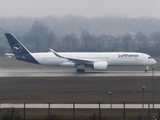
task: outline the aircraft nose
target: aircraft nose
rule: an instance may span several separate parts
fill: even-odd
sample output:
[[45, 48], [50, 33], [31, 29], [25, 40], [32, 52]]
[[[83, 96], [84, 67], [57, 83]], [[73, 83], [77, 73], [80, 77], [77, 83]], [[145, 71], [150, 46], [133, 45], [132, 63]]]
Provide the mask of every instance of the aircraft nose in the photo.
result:
[[153, 58], [153, 63], [156, 64], [157, 63]]

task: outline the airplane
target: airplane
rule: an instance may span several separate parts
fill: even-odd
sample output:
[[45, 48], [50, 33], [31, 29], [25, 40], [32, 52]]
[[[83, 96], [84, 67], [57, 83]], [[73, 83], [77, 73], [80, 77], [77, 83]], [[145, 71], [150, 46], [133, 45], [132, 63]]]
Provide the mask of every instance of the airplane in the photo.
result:
[[150, 65], [153, 65], [157, 63], [150, 55], [144, 53], [132, 52], [57, 52], [50, 48], [50, 52], [32, 53], [11, 33], [5, 33], [5, 35], [8, 41], [13, 52], [13, 54], [9, 53], [4, 54], [6, 55], [10, 58], [14, 57], [18, 60], [19, 60], [36, 64], [42, 65], [55, 66], [59, 66], [76, 67], [78, 73], [83, 73], [85, 72], [85, 68], [91, 68], [95, 70], [104, 71], [110, 66], [145, 66], [145, 72], [147, 72]]

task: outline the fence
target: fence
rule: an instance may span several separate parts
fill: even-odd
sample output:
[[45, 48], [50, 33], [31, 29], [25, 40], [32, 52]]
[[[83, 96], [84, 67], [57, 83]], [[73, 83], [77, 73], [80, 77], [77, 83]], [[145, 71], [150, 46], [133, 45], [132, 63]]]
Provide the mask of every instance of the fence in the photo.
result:
[[[154, 115], [159, 116], [159, 112], [160, 104], [154, 104], [154, 108], [153, 109], [153, 104], [150, 104], [150, 102], [143, 104], [126, 104], [125, 102], [122, 104], [108, 104], [97, 102], [99, 103], [78, 103], [72, 102], [74, 103], [61, 103], [63, 104], [57, 103], [42, 103], [38, 104], [24, 103], [14, 104], [16, 103], [4, 103], [0, 105], [0, 119], [2, 119], [2, 117], [9, 108], [13, 108], [17, 109], [24, 120], [32, 120], [38, 118], [45, 118], [45, 116], [47, 120], [51, 120], [51, 116], [52, 118], [53, 114], [59, 116], [59, 119], [69, 120], [92, 119], [90, 120], [100, 119], [98, 120], [107, 119], [124, 119], [122, 120], [129, 119], [149, 119], [153, 118]], [[154, 111], [155, 113], [152, 112]]]

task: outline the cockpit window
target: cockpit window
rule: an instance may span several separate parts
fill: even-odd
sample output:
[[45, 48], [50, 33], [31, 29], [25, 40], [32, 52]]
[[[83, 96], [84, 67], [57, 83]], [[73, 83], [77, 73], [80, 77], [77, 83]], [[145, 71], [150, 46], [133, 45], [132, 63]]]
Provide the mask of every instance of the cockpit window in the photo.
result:
[[150, 57], [148, 57], [148, 59], [153, 59]]

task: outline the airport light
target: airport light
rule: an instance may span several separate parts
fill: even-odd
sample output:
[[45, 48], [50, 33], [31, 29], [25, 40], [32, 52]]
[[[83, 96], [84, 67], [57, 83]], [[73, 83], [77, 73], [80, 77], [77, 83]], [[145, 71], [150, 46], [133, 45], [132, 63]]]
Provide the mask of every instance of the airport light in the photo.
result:
[[142, 86], [142, 120], [144, 119], [144, 94], [145, 86]]
[[110, 120], [112, 120], [112, 92], [108, 92], [108, 93], [110, 96]]
[[153, 120], [155, 119], [154, 108], [154, 66], [152, 69], [152, 102], [153, 106], [152, 104], [153, 108], [152, 112]]

